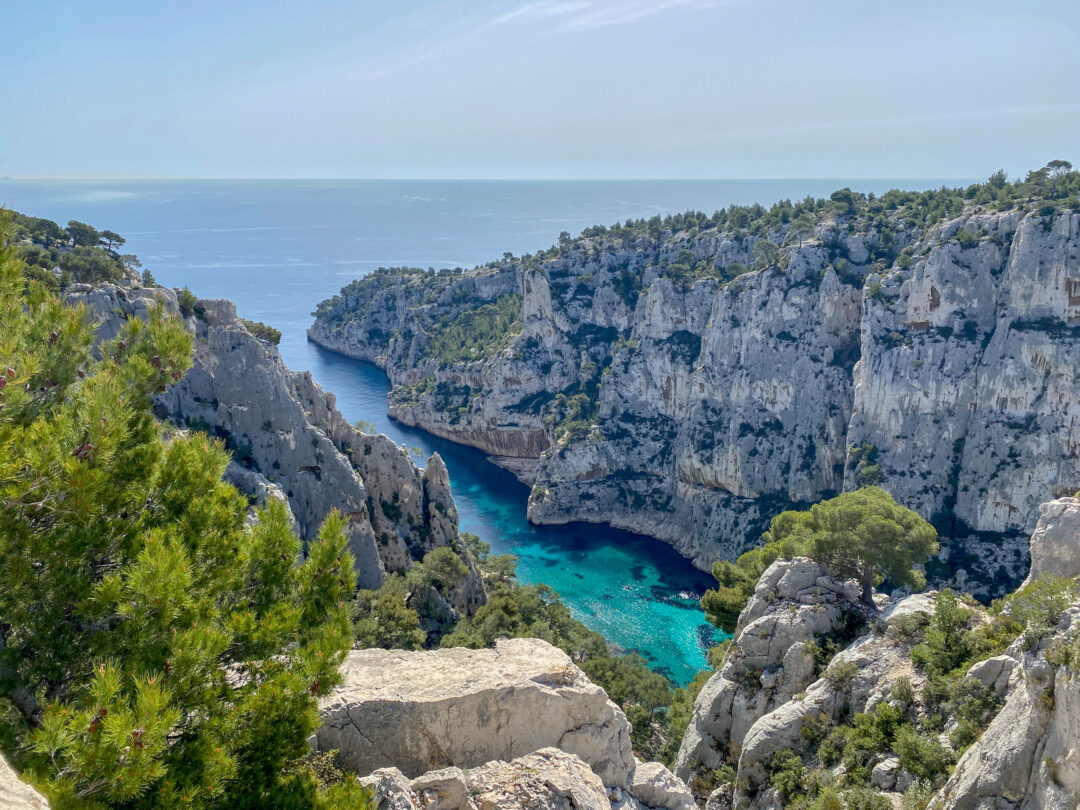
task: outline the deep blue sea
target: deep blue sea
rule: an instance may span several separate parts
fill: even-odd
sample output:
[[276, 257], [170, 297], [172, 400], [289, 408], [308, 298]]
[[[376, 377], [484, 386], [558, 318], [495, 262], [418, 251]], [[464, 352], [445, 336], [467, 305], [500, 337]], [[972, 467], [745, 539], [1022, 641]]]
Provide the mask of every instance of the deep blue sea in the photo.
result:
[[499, 553], [516, 553], [522, 581], [552, 585], [579, 619], [622, 647], [639, 651], [655, 667], [682, 685], [705, 666], [704, 649], [715, 639], [697, 600], [712, 581], [660, 541], [594, 525], [532, 527], [525, 519], [526, 489], [476, 451], [394, 424], [384, 415], [389, 382], [378, 368], [329, 353], [305, 340], [314, 305], [378, 266], [471, 267], [511, 251], [518, 254], [552, 246], [561, 231], [575, 233], [591, 225], [694, 209], [710, 212], [729, 205], [824, 196], [843, 186], [880, 193], [890, 188], [925, 189], [958, 182], [939, 180], [839, 180], [548, 182], [490, 181], [196, 181], [0, 180], [0, 206], [65, 223], [73, 218], [126, 236], [125, 252], [136, 253], [162, 285], [189, 287], [201, 297], [230, 297], [244, 317], [269, 323], [282, 331], [281, 354], [291, 369], [309, 369], [322, 386], [336, 394], [339, 409], [350, 421], [366, 420], [397, 441], [428, 454], [438, 450], [448, 465], [463, 530], [477, 533]]

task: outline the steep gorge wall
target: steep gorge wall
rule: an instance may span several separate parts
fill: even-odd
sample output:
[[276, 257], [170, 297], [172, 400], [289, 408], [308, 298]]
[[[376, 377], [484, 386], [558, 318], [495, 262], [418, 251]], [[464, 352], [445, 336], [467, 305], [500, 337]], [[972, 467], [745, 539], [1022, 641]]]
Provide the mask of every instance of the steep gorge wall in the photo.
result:
[[[384, 366], [394, 385], [388, 409], [394, 418], [484, 450], [532, 486], [528, 517], [539, 524], [583, 520], [605, 522], [665, 539], [702, 568], [747, 546], [776, 511], [878, 481], [899, 500], [935, 522], [944, 538], [951, 575], [970, 591], [981, 583], [997, 590], [1026, 572], [1026, 536], [1034, 527], [1039, 502], [1080, 488], [1080, 214], [1033, 209], [966, 213], [929, 229], [827, 220], [800, 241], [782, 229], [769, 235], [783, 247], [781, 262], [727, 279], [723, 269], [752, 262], [758, 237], [716, 229], [585, 236], [533, 261], [511, 259], [463, 274], [388, 271], [356, 283], [322, 307], [309, 336], [324, 346]], [[447, 362], [432, 354], [433, 336], [513, 292], [521, 296], [521, 315], [512, 342]], [[716, 278], [681, 279], [671, 269], [679, 262], [708, 266]], [[886, 262], [902, 249], [910, 260]]]
[[[271, 489], [287, 498], [303, 540], [313, 540], [328, 513], [335, 508], [347, 516], [350, 548], [355, 557], [359, 586], [377, 588], [389, 572], [403, 572], [433, 548], [458, 543], [457, 513], [450, 492], [445, 464], [434, 454], [423, 471], [417, 468], [406, 451], [387, 437], [358, 432], [339, 414], [333, 394], [323, 392], [308, 372], [289, 371], [274, 346], [251, 335], [229, 300], [203, 299], [184, 320], [194, 337], [193, 365], [184, 378], [161, 393], [154, 402], [157, 415], [180, 426], [199, 429], [224, 439], [235, 456], [227, 480], [254, 498]], [[160, 304], [174, 314], [181, 315], [175, 292], [161, 288], [148, 288], [130, 283], [72, 287], [67, 298], [87, 305], [102, 340], [114, 336], [127, 317], [147, 317], [151, 307]], [[472, 570], [449, 597], [455, 610], [470, 613], [486, 599], [478, 573]]]

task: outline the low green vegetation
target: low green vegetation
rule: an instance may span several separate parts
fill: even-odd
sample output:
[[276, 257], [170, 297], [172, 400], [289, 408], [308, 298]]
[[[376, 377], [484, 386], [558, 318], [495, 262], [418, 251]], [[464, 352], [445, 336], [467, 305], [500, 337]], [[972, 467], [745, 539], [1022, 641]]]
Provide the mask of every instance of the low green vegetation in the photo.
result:
[[437, 359], [442, 366], [488, 358], [509, 345], [521, 329], [521, 294], [514, 293], [502, 296], [475, 309], [468, 310], [453, 318], [443, 318], [431, 330], [429, 340], [425, 347], [425, 356]]
[[242, 323], [253, 336], [259, 339], [276, 345], [280, 345], [281, 336], [281, 332], [277, 329], [262, 322], [249, 320], [241, 318]]
[[[892, 755], [899, 760], [899, 769], [915, 778], [905, 796], [905, 807], [923, 808], [935, 790], [939, 788], [964, 750], [976, 741], [1001, 707], [1001, 701], [990, 690], [965, 676], [971, 665], [1002, 652], [1021, 632], [1037, 630], [1042, 617], [1053, 613], [1067, 596], [1076, 594], [1075, 582], [1049, 581], [1022, 590], [994, 606], [988, 614], [945, 589], [936, 596], [934, 614], [918, 613], [900, 617], [888, 627], [888, 635], [907, 645], [923, 686], [919, 691], [906, 676], [892, 682], [887, 700], [876, 705], [872, 712], [851, 714], [836, 721], [825, 715], [807, 718], [800, 731], [804, 744], [798, 752], [787, 748], [772, 756], [768, 764], [769, 781], [778, 791], [785, 806], [805, 810], [838, 806], [878, 806], [884, 799], [870, 789], [873, 765]], [[842, 698], [856, 672], [841, 673], [842, 665], [834, 662], [824, 676]], [[1025, 622], [1016, 617], [1026, 604], [1038, 615]], [[838, 775], [830, 769], [843, 765]]]
[[[166, 442], [151, 410], [151, 396], [181, 377], [191, 363], [192, 341], [184, 326], [157, 308], [146, 322], [132, 318], [94, 359], [91, 328], [83, 308], [66, 306], [29, 272], [11, 244], [0, 249], [0, 469], [0, 725], [0, 734], [20, 768], [49, 794], [55, 808], [341, 808], [367, 807], [368, 795], [354, 780], [327, 781], [309, 761], [305, 740], [317, 724], [316, 700], [339, 681], [338, 665], [352, 642], [353, 561], [346, 548], [344, 518], [329, 516], [302, 566], [295, 563], [301, 547], [282, 504], [271, 501], [252, 529], [246, 524], [248, 501], [220, 479], [229, 459], [224, 448], [201, 434], [174, 435]], [[72, 238], [82, 242], [93, 236], [77, 228]]]
[[96, 283], [119, 280], [125, 275], [125, 266], [140, 267], [138, 260], [133, 255], [121, 255], [118, 250], [126, 242], [121, 236], [109, 230], [99, 231], [84, 223], [71, 220], [65, 229], [50, 220], [7, 212], [9, 238], [18, 257], [24, 262], [26, 275], [53, 290], [65, 289], [70, 283]]
[[184, 318], [195, 317], [202, 318], [204, 314], [203, 308], [198, 299], [189, 288], [186, 286], [177, 291], [177, 301], [181, 314]]

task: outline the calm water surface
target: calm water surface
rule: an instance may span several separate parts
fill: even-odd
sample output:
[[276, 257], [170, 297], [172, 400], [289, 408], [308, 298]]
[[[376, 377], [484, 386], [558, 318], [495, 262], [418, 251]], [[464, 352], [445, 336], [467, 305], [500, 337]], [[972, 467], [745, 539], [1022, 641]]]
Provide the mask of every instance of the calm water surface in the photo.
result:
[[335, 392], [339, 409], [350, 420], [366, 420], [398, 442], [418, 449], [424, 457], [437, 450], [447, 463], [463, 530], [477, 533], [499, 553], [516, 553], [522, 581], [552, 585], [579, 620], [624, 648], [638, 650], [657, 669], [683, 684], [705, 665], [704, 650], [715, 638], [696, 601], [712, 580], [660, 541], [593, 525], [533, 527], [525, 519], [527, 490], [477, 452], [393, 423], [384, 415], [389, 382], [378, 368], [329, 353], [305, 340], [314, 305], [378, 266], [470, 267], [512, 251], [520, 254], [551, 246], [563, 230], [575, 233], [591, 225], [693, 209], [711, 211], [729, 205], [823, 196], [844, 185], [860, 191], [938, 187], [943, 180], [874, 180], [542, 182], [353, 181], [0, 181], [0, 205], [65, 223], [73, 218], [126, 235], [125, 251], [135, 253], [164, 286], [190, 286], [199, 296], [233, 298], [242, 316], [269, 323], [282, 330], [281, 355], [292, 369], [309, 369], [325, 389]]

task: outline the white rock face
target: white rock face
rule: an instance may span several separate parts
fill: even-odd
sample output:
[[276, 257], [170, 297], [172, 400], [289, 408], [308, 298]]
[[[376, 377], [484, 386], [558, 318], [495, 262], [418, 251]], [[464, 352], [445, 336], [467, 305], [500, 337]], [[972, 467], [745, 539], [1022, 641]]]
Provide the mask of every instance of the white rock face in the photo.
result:
[[[748, 638], [755, 624], [775, 613], [778, 619], [791, 611], [791, 598], [784, 595], [783, 581], [802, 586], [809, 581], [809, 567], [795, 561], [774, 564], [762, 577], [739, 622], [739, 628], [723, 667], [702, 689], [680, 753], [678, 773], [686, 779], [715, 766], [723, 754], [737, 754], [737, 775], [734, 783], [715, 790], [706, 806], [712, 810], [764, 810], [778, 799], [767, 781], [766, 765], [774, 754], [786, 748], [803, 755], [809, 745], [802, 732], [807, 721], [838, 723], [860, 712], [872, 712], [881, 702], [894, 700], [893, 687], [903, 677], [917, 695], [926, 685], [926, 674], [912, 665], [911, 642], [889, 624], [920, 612], [932, 617], [936, 605], [933, 592], [892, 600], [828, 666], [851, 674], [844, 678], [824, 676], [806, 684], [800, 693], [778, 702], [769, 695], [774, 683], [785, 683], [785, 676], [755, 679], [753, 684], [732, 676], [731, 664], [744, 654], [743, 645], [771, 644], [769, 637]], [[1033, 640], [1021, 635], [1004, 653], [972, 665], [966, 674], [1005, 703], [979, 739], [962, 755], [948, 780], [929, 804], [935, 810], [1075, 810], [1080, 804], [1080, 680], [1075, 659], [1062, 652], [1080, 649], [1080, 602], [1072, 604], [1044, 639]], [[915, 777], [900, 768], [898, 757], [888, 756], [872, 764], [871, 784], [895, 805]], [[1044, 548], [1032, 556], [1053, 555], [1055, 526], [1072, 507], [1071, 499], [1061, 499], [1043, 506], [1043, 521], [1031, 540]], [[750, 715], [747, 726], [747, 706], [766, 709]]]
[[339, 750], [343, 766], [362, 775], [390, 765], [413, 777], [431, 770], [452, 766], [470, 768], [495, 760], [511, 760], [549, 746], [581, 757], [608, 786], [624, 786], [636, 765], [630, 748], [629, 725], [621, 710], [558, 649], [535, 638], [499, 641], [494, 649], [473, 650], [458, 648], [421, 652], [362, 650], [349, 652], [342, 669], [345, 681], [320, 703], [322, 722], [315, 739], [320, 750]]
[[1018, 810], [1071, 810], [1080, 804], [1080, 679], [1066, 667], [1051, 665], [1045, 655], [1054, 645], [1075, 638], [1080, 627], [1080, 606], [1080, 602], [1067, 611], [1053, 634], [1030, 650], [1021, 638], [1008, 651], [1016, 662], [1017, 674], [1011, 679], [1006, 703], [979, 740], [963, 754], [950, 778], [935, 800], [933, 806], [945, 810], [968, 810], [1004, 806]]
[[[942, 555], [953, 585], [986, 593], [1011, 589], [1027, 569], [1027, 536], [1035, 526], [1039, 503], [1080, 489], [1080, 213], [1049, 216], [1035, 211], [967, 214], [924, 231], [901, 224], [889, 235], [822, 226], [814, 237], [784, 249], [788, 267], [743, 274], [729, 283], [708, 279], [678, 287], [662, 274], [672, 262], [704, 262], [718, 269], [752, 262], [753, 242], [715, 229], [652, 235], [605, 235], [582, 238], [536, 266], [510, 261], [458, 275], [398, 274], [352, 286], [310, 328], [311, 338], [328, 348], [382, 364], [395, 384], [389, 411], [395, 418], [508, 459], [504, 463], [533, 487], [528, 516], [537, 523], [604, 522], [664, 539], [705, 570], [717, 559], [734, 557], [777, 511], [877, 480], [902, 503], [937, 523], [947, 543]], [[522, 296], [520, 333], [509, 347], [489, 358], [442, 367], [423, 353], [434, 324], [514, 294]], [[556, 394], [590, 390], [592, 426], [570, 441], [560, 441], [551, 413]], [[914, 257], [906, 266], [873, 264], [887, 238]], [[964, 248], [955, 237], [960, 228], [981, 235], [976, 246]], [[783, 245], [782, 230], [769, 237]]]
[[[196, 343], [192, 368], [185, 377], [156, 398], [157, 415], [184, 426], [191, 425], [225, 437], [239, 463], [230, 464], [227, 480], [257, 499], [283, 494], [287, 499], [303, 540], [313, 539], [327, 514], [337, 508], [349, 518], [348, 533], [361, 587], [377, 588], [387, 572], [403, 571], [433, 548], [447, 545], [458, 539], [457, 519], [445, 466], [437, 455], [429, 459], [427, 472], [419, 470], [406, 452], [384, 436], [360, 434], [338, 413], [334, 396], [321, 390], [308, 372], [291, 372], [283, 363], [276, 347], [249, 334], [230, 300], [199, 300], [199, 314], [186, 319]], [[100, 338], [113, 337], [128, 317], [145, 317], [157, 301], [173, 314], [180, 314], [175, 292], [159, 288], [136, 288], [105, 284], [68, 296], [89, 306]], [[486, 599], [478, 576], [472, 571], [452, 593], [449, 609], [470, 613]]]
[[48, 810], [50, 804], [41, 794], [32, 787], [19, 779], [18, 775], [3, 756], [0, 756], [0, 810]]
[[668, 810], [697, 810], [697, 806], [688, 787], [661, 764], [657, 762], [637, 764], [628, 788], [629, 793], [642, 804], [652, 808], [664, 808]]
[[1041, 505], [1039, 521], [1031, 538], [1031, 570], [1024, 584], [1028, 584], [1043, 574], [1050, 574], [1055, 576], [1080, 577], [1080, 499], [1073, 497], [1065, 497]]
[[858, 604], [860, 592], [854, 582], [842, 583], [830, 577], [820, 565], [806, 558], [776, 561], [762, 575], [751, 598], [741, 614], [732, 643], [719, 671], [704, 685], [695, 702], [693, 715], [679, 751], [675, 772], [681, 779], [689, 781], [699, 768], [716, 769], [740, 747], [758, 720], [784, 705], [818, 679], [809, 644], [819, 637], [837, 632], [842, 625], [859, 626], [866, 621], [864, 608]]

